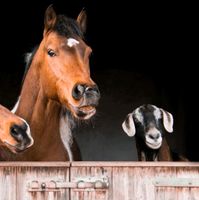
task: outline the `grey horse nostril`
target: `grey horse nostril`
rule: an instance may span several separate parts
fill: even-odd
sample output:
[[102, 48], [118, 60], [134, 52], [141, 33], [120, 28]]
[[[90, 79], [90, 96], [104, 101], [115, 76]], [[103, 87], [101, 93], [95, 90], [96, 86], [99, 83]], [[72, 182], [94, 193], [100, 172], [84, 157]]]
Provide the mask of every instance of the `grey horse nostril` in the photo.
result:
[[80, 84], [76, 85], [73, 89], [72, 94], [73, 98], [77, 100], [81, 99], [81, 98], [83, 95], [85, 91], [85, 86]]
[[14, 124], [10, 129], [10, 133], [15, 140], [20, 144], [20, 149], [23, 149], [31, 143], [31, 140], [27, 134], [27, 132], [26, 132], [28, 128], [27, 124], [23, 123], [25, 124], [19, 125], [21, 126]]
[[84, 86], [83, 85], [79, 85], [78, 84], [77, 89], [80, 94], [83, 94], [84, 92]]
[[95, 85], [91, 87], [86, 87], [85, 92], [90, 93], [88, 92], [94, 93], [96, 93], [94, 94], [100, 96], [100, 92], [97, 85]]
[[20, 126], [16, 125], [13, 125], [10, 130], [11, 134], [13, 137], [14, 138], [19, 142], [22, 141], [23, 137], [21, 133], [21, 129], [22, 130]]
[[74, 99], [79, 100], [84, 96], [82, 95], [86, 95], [87, 98], [92, 98], [90, 97], [94, 98], [94, 97], [98, 99], [99, 99], [100, 95], [99, 89], [98, 89], [97, 85], [89, 86], [81, 84], [76, 85], [73, 89], [72, 94], [72, 95]]
[[19, 127], [25, 132], [27, 131], [28, 127], [26, 123], [22, 123], [24, 124]]

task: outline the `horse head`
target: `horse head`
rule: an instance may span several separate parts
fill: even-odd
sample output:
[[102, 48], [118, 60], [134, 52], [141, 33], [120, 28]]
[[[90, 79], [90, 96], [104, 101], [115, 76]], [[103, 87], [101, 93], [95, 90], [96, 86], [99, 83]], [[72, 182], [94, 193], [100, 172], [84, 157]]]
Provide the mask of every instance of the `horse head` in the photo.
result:
[[100, 96], [99, 89], [90, 76], [90, 72], [89, 59], [92, 49], [87, 45], [83, 39], [83, 35], [86, 29], [86, 13], [84, 10], [80, 12], [76, 20], [68, 18], [63, 15], [57, 15], [51, 5], [49, 6], [45, 12], [44, 23], [43, 39], [35, 56], [39, 59], [33, 59], [33, 63], [38, 61], [40, 66], [41, 74], [41, 81], [46, 95], [51, 99], [56, 100], [66, 107], [76, 118], [83, 119], [88, 119], [95, 114]]

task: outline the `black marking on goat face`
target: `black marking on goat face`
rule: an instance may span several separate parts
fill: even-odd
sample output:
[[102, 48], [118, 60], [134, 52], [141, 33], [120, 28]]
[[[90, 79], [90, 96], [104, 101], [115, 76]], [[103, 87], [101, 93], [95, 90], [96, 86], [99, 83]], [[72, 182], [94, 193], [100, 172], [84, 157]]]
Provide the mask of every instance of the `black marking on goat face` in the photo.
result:
[[155, 106], [149, 104], [141, 106], [135, 110], [134, 114], [134, 118], [136, 130], [136, 137], [138, 137], [143, 140], [145, 144], [148, 148], [155, 149], [159, 149], [162, 143], [163, 132], [164, 128], [163, 129], [162, 115], [160, 109]]

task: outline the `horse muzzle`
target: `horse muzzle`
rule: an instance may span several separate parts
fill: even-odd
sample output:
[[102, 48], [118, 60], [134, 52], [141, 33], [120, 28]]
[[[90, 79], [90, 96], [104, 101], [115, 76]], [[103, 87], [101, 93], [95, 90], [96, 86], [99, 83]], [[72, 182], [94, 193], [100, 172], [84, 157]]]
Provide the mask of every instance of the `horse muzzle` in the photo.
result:
[[82, 101], [83, 98], [88, 101], [89, 101], [88, 105], [89, 103], [92, 104], [97, 105], [100, 98], [100, 92], [97, 85], [88, 86], [85, 84], [78, 84], [76, 85], [75, 85], [72, 91], [72, 95], [74, 99], [78, 101]]
[[96, 108], [98, 105], [100, 97], [100, 93], [98, 88], [97, 85], [89, 86], [78, 84], [73, 89], [72, 95], [75, 100], [79, 101], [79, 106], [75, 108], [75, 114], [78, 118], [83, 119], [88, 119], [92, 117], [96, 112]]
[[10, 129], [10, 133], [12, 137], [15, 141], [15, 144], [13, 144], [7, 141], [5, 141], [6, 146], [12, 151], [12, 152], [17, 153], [21, 152], [33, 145], [34, 141], [30, 133], [30, 129], [28, 124], [22, 119], [24, 122], [21, 126], [14, 124]]

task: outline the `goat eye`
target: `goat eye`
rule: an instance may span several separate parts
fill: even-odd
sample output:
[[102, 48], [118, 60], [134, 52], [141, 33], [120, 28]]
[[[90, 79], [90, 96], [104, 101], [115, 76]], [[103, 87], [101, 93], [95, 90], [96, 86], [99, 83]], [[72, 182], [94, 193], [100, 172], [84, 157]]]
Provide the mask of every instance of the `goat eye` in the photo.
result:
[[51, 58], [52, 57], [56, 56], [56, 53], [51, 49], [48, 50], [48, 54]]

